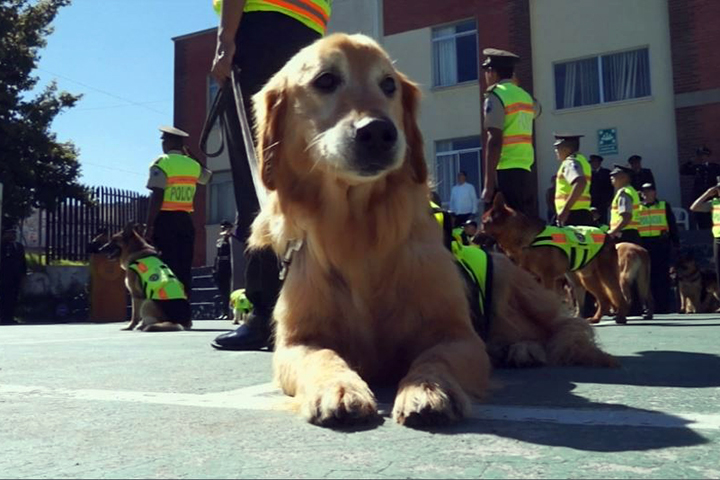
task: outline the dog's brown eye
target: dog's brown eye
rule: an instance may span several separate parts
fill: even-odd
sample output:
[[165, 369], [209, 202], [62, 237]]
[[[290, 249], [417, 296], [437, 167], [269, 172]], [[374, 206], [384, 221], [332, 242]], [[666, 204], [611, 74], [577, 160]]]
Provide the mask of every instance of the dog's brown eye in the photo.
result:
[[341, 80], [339, 76], [333, 73], [329, 72], [324, 72], [313, 81], [313, 86], [318, 90], [324, 93], [331, 93], [336, 90], [341, 83]]
[[387, 77], [380, 82], [380, 87], [384, 93], [388, 96], [392, 96], [397, 89], [395, 79], [392, 77]]

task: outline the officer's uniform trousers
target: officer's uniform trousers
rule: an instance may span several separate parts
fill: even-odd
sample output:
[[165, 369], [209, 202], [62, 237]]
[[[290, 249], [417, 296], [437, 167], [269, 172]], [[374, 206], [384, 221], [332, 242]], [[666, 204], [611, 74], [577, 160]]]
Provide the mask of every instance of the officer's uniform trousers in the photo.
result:
[[185, 287], [186, 295], [190, 298], [192, 283], [192, 265], [194, 249], [195, 231], [190, 213], [182, 211], [161, 211], [156, 218], [153, 230], [153, 244], [159, 251], [161, 260], [165, 262]]
[[651, 289], [654, 302], [655, 313], [670, 313], [670, 301], [672, 297], [669, 273], [672, 250], [672, 245], [670, 239], [667, 235], [662, 235], [658, 237], [642, 237], [642, 246], [648, 251], [651, 261]]

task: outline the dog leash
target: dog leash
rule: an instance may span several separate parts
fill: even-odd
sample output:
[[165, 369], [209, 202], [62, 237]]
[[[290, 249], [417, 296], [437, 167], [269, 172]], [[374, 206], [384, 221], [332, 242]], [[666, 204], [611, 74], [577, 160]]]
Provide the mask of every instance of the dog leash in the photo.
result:
[[[244, 101], [238, 79], [241, 70], [234, 65], [230, 77], [232, 88], [227, 88], [227, 81], [219, 90], [214, 99], [202, 130], [200, 142], [200, 149], [207, 157], [217, 157], [225, 150], [225, 118], [222, 114], [222, 108], [232, 99], [235, 106], [240, 125], [248, 163], [257, 199], [261, 211], [267, 203], [268, 192], [263, 184], [259, 173], [258, 160], [253, 137], [247, 117]], [[207, 152], [207, 144], [210, 133], [217, 120], [220, 119], [220, 145], [215, 152]]]

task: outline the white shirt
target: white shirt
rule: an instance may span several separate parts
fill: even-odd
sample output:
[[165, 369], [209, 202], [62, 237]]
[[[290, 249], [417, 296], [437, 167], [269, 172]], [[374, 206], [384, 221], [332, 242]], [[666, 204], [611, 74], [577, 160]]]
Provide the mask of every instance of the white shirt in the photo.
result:
[[456, 185], [452, 187], [450, 201], [450, 211], [458, 215], [469, 214], [469, 213], [476, 214], [478, 201], [476, 192], [474, 186], [466, 182], [461, 185]]

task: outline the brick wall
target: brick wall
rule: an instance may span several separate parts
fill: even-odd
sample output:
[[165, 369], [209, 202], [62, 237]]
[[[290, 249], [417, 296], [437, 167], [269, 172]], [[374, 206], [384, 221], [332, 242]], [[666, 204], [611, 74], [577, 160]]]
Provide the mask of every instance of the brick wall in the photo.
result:
[[[720, 50], [718, 46], [720, 36], [720, 1], [712, 0], [668, 0], [674, 89], [676, 95], [720, 88]], [[679, 164], [691, 158], [696, 148], [701, 145], [706, 145], [711, 149], [716, 160], [720, 160], [720, 134], [717, 127], [720, 123], [720, 103], [716, 102], [676, 109], [676, 117]], [[692, 183], [689, 178], [683, 178], [682, 187], [682, 204], [686, 207], [694, 200], [691, 187]]]
[[[198, 145], [207, 109], [207, 84], [214, 54], [216, 35], [215, 31], [211, 30], [175, 40], [174, 103], [174, 120], [175, 126], [189, 133], [190, 137], [186, 143], [191, 151], [202, 164], [206, 165], [206, 157], [200, 153]], [[193, 266], [201, 266], [206, 265], [206, 235], [205, 231], [207, 187], [199, 186], [197, 191], [193, 219], [195, 230], [195, 248]]]

